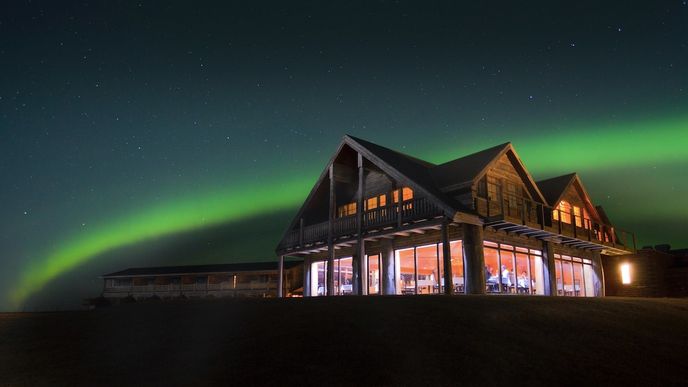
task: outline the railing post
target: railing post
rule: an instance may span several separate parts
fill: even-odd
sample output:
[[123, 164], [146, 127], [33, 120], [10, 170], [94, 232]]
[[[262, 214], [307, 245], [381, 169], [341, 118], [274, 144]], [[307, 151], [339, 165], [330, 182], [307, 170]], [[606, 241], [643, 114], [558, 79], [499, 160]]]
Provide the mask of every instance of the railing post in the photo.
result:
[[576, 218], [573, 210], [573, 206], [572, 204], [570, 213], [571, 215], [572, 225], [574, 238], [577, 238], [577, 233]]
[[540, 207], [541, 217], [541, 229], [544, 230], [545, 228], [545, 208], [544, 204], [540, 204], [539, 207]]
[[562, 224], [561, 209], [559, 208], [557, 208], [558, 216], [558, 232], [561, 236], [562, 232]]

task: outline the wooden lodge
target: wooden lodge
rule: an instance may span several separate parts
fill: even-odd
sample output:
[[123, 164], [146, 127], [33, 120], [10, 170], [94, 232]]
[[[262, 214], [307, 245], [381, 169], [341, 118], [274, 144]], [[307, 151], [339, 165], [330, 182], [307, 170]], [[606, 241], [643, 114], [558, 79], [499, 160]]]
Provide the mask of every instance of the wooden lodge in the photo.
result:
[[530, 294], [576, 296], [604, 296], [603, 256], [627, 255], [635, 252], [635, 236], [614, 226], [600, 206], [594, 206], [578, 174], [571, 174], [535, 182], [509, 142], [441, 164], [433, 164], [351, 136], [345, 136], [277, 246], [280, 271], [286, 270], [285, 256], [303, 259], [303, 292], [305, 296], [358, 294]]

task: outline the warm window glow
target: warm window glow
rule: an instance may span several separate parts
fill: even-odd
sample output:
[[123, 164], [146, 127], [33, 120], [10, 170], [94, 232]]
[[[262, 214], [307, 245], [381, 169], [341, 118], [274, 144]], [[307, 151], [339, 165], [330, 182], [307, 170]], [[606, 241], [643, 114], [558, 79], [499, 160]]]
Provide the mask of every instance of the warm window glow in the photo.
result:
[[374, 209], [378, 207], [384, 207], [386, 204], [386, 196], [387, 195], [383, 194], [378, 196], [367, 199], [365, 203], [365, 208], [366, 210], [370, 210]]
[[354, 215], [356, 212], [356, 202], [352, 202], [339, 207], [338, 210], [338, 217], [343, 217], [351, 215]]
[[575, 224], [577, 227], [582, 227], [583, 225], [582, 226], [581, 208], [576, 206], [573, 206], [573, 212], [574, 216]]
[[561, 213], [561, 221], [565, 223], [571, 224], [571, 205], [566, 201], [561, 201], [558, 207], [553, 210], [552, 215], [554, 220], [559, 221], [559, 213]]
[[[413, 197], [413, 191], [411, 188], [407, 187], [403, 187], [402, 190], [402, 200], [404, 201], [411, 200]], [[399, 190], [395, 190], [392, 193], [394, 203], [398, 202]]]
[[621, 265], [621, 269], [622, 283], [625, 284], [630, 284], [631, 282], [630, 264], [626, 263]]
[[586, 229], [592, 229], [591, 225], [591, 221], [588, 213], [587, 210], [583, 209], [583, 219], [584, 217], [583, 227]]

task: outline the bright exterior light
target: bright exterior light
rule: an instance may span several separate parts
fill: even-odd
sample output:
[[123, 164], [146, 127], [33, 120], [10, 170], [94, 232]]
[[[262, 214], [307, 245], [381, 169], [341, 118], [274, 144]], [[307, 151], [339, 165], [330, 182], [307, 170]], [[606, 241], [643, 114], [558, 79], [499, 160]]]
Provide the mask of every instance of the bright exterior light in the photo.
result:
[[630, 264], [626, 263], [621, 265], [621, 269], [622, 283], [625, 284], [629, 284], [631, 283]]

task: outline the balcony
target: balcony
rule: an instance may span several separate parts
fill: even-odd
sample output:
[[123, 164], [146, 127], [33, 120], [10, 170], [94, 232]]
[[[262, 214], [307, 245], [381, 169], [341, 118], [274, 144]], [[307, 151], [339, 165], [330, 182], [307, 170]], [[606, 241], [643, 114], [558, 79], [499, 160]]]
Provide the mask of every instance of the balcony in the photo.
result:
[[[369, 233], [395, 228], [399, 228], [404, 225], [434, 218], [443, 214], [443, 210], [433, 204], [426, 198], [420, 197], [401, 202], [401, 213], [398, 203], [365, 211], [362, 218], [362, 232]], [[289, 232], [282, 241], [280, 249], [289, 251], [299, 248], [303, 248], [327, 243], [329, 227], [329, 221], [300, 227]], [[358, 214], [333, 219], [333, 238], [339, 240], [352, 238], [357, 236], [358, 228]]]
[[[611, 225], [593, 221], [572, 213], [563, 213], [559, 208], [553, 208], [526, 198], [509, 195], [505, 195], [494, 200], [474, 196], [474, 209], [485, 221], [485, 225], [495, 229], [535, 238], [552, 241], [567, 246], [601, 251], [605, 254], [612, 255], [619, 255], [632, 253], [636, 250], [634, 234], [616, 228]], [[560, 221], [568, 218], [570, 222]]]

